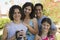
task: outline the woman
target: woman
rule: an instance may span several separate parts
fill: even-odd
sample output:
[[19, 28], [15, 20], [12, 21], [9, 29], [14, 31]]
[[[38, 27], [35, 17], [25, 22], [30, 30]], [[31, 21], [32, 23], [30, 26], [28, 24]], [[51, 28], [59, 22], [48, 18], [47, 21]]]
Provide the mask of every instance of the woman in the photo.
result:
[[48, 18], [44, 18], [43, 20], [42, 18], [41, 25], [40, 29], [42, 29], [38, 31], [40, 32], [36, 35], [35, 40], [49, 40], [50, 32], [51, 28], [50, 30], [51, 26], [51, 20]]
[[34, 40], [35, 34], [38, 33], [38, 27], [36, 18], [34, 18], [35, 16], [34, 12], [33, 14], [34, 10], [33, 12], [34, 7], [32, 3], [28, 2], [27, 2], [22, 6], [22, 10], [25, 16], [24, 15], [23, 21], [27, 27], [28, 29], [26, 36], [27, 34], [27, 40]]
[[24, 26], [21, 20], [22, 12], [21, 11], [21, 7], [17, 5], [14, 5], [10, 8], [9, 13], [9, 17], [11, 21], [11, 22], [7, 24], [4, 28], [2, 40], [15, 40], [16, 37], [15, 36], [16, 31], [20, 31], [23, 30], [26, 34], [27, 28], [25, 25]]

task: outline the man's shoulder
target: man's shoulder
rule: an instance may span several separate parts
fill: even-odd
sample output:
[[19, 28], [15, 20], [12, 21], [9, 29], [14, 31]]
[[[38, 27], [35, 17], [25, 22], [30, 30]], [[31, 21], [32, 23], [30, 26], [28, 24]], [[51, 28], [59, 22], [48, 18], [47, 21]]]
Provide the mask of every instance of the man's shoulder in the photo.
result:
[[42, 16], [42, 18], [48, 18], [48, 16], [44, 16], [46, 15]]

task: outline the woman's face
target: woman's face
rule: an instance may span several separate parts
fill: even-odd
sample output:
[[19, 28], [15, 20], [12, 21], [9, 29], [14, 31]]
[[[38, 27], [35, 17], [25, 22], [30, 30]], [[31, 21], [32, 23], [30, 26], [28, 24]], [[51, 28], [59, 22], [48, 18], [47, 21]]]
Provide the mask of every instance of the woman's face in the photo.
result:
[[50, 24], [46, 22], [42, 23], [42, 28], [43, 32], [49, 33], [48, 32], [50, 28]]
[[32, 10], [31, 6], [28, 6], [24, 8], [24, 11], [25, 15], [29, 15], [32, 11]]
[[19, 9], [15, 8], [17, 9], [14, 9], [14, 13], [13, 16], [14, 20], [20, 20], [21, 16], [21, 11], [20, 13]]

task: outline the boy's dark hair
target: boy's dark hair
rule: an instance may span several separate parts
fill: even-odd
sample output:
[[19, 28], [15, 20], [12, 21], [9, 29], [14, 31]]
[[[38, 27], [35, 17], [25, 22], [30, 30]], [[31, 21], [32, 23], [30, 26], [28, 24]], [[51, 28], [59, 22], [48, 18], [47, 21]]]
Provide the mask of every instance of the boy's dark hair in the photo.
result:
[[37, 4], [36, 3], [34, 8], [36, 11], [36, 7], [38, 6], [41, 6], [42, 11], [43, 9], [43, 5], [41, 3], [37, 3]]

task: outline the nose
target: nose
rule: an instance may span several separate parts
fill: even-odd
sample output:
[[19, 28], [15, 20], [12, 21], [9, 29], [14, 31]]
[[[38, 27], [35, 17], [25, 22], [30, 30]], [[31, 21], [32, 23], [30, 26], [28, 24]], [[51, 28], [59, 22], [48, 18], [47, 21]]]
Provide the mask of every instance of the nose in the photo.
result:
[[28, 9], [25, 11], [28, 12]]
[[39, 13], [39, 10], [36, 12]]
[[16, 15], [17, 17], [19, 13], [16, 13]]
[[43, 27], [46, 29], [47, 29], [47, 26]]

